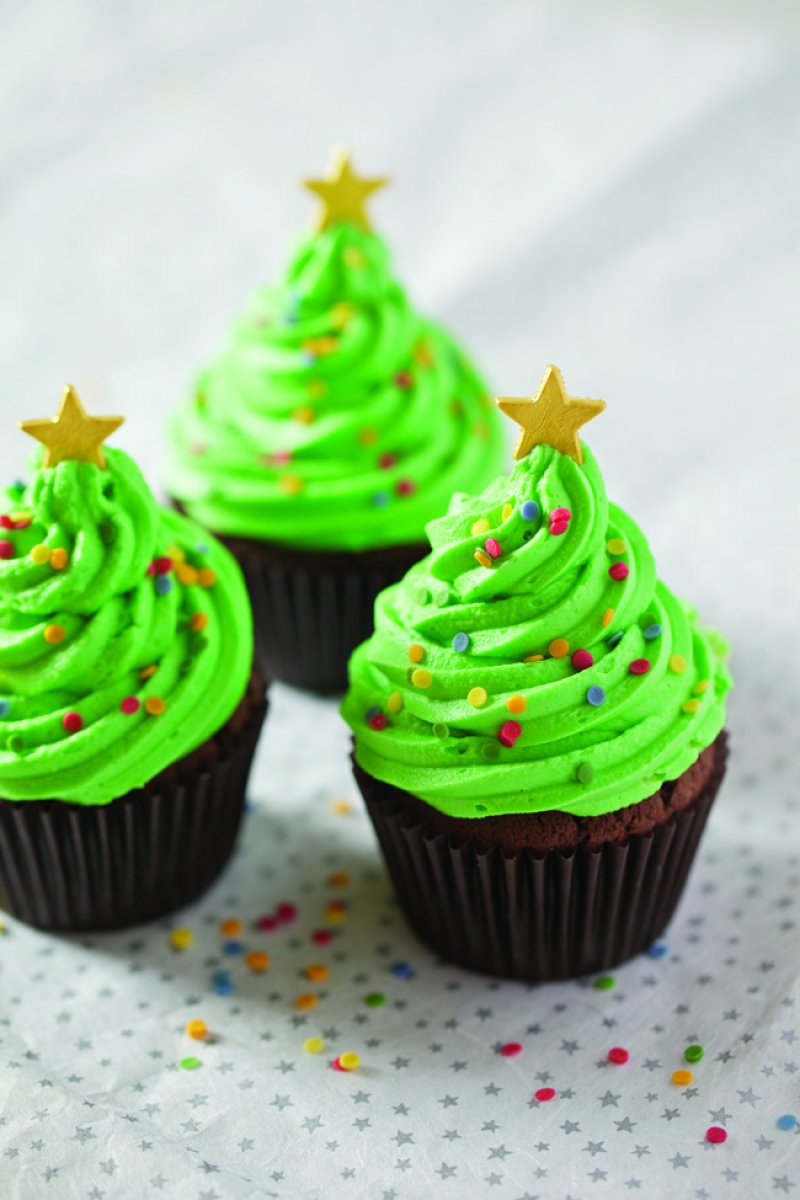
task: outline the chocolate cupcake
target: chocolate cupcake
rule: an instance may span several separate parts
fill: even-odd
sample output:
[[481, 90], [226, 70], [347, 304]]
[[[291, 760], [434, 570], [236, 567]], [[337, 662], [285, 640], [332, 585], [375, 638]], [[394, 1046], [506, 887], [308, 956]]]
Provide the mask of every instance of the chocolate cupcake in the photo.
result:
[[156, 917], [194, 899], [219, 873], [231, 853], [242, 814], [248, 771], [266, 708], [264, 681], [253, 668], [252, 620], [242, 575], [230, 553], [191, 520], [158, 506], [134, 462], [124, 453], [101, 445], [122, 419], [88, 417], [73, 390], [66, 389], [56, 418], [20, 424], [46, 448], [35, 460], [30, 481], [10, 488], [0, 543], [0, 905], [19, 918], [42, 928], [75, 931], [121, 927]]
[[370, 228], [364, 201], [386, 181], [358, 177], [343, 154], [327, 178], [306, 184], [324, 202], [318, 230], [302, 239], [282, 281], [257, 293], [247, 316], [235, 326], [227, 348], [201, 373], [191, 399], [176, 412], [170, 429], [167, 490], [182, 509], [226, 540], [243, 568], [253, 602], [257, 641], [271, 673], [293, 684], [322, 691], [343, 690], [349, 653], [372, 629], [374, 597], [428, 551], [423, 531], [428, 520], [445, 512], [454, 489], [484, 487], [502, 468], [504, 437], [481, 378], [450, 334], [414, 310], [391, 272], [387, 244]]
[[447, 516], [428, 525], [432, 553], [377, 599], [375, 634], [353, 654], [343, 712], [354, 732], [356, 773], [403, 909], [418, 935], [446, 958], [479, 972], [532, 981], [566, 978], [608, 968], [645, 949], [663, 930], [674, 911], [725, 768], [724, 698], [730, 686], [725, 643], [659, 580], [647, 541], [628, 514], [607, 500], [602, 475], [577, 431], [605, 405], [566, 397], [558, 371], [550, 367], [536, 399], [498, 401], [523, 428], [513, 473], [476, 497], [455, 496]]

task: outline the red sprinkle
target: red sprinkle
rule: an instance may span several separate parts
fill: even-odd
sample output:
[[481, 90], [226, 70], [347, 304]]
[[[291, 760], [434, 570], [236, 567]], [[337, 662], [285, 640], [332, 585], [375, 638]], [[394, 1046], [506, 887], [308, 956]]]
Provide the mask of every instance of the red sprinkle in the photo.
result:
[[561, 536], [567, 531], [568, 525], [568, 521], [553, 521], [549, 527], [549, 532], [554, 536]]
[[613, 1047], [608, 1052], [608, 1059], [611, 1063], [618, 1064], [623, 1064], [629, 1061], [629, 1053], [624, 1047]]
[[332, 931], [324, 929], [317, 929], [311, 935], [311, 940], [317, 945], [327, 945], [332, 941], [333, 937]]
[[502, 550], [499, 542], [494, 538], [490, 538], [486, 540], [485, 545], [486, 552], [493, 558], [497, 558], [501, 556]]
[[6, 560], [11, 559], [14, 555], [14, 546], [9, 540], [0, 540], [0, 559]]
[[407, 479], [403, 479], [398, 481], [396, 486], [396, 490], [399, 495], [411, 495], [416, 489], [416, 484], [411, 480]]
[[124, 714], [129, 715], [136, 713], [141, 708], [141, 703], [137, 697], [133, 696], [126, 696], [121, 702], [120, 706], [121, 710]]
[[380, 456], [378, 460], [378, 464], [381, 469], [388, 469], [395, 465], [397, 461], [397, 456], [392, 453], [385, 453]]
[[624, 562], [619, 562], [612, 564], [609, 568], [608, 573], [611, 578], [616, 581], [621, 581], [627, 578], [629, 574], [629, 568]]
[[508, 748], [513, 747], [517, 738], [522, 734], [522, 729], [518, 722], [510, 720], [503, 723], [500, 731], [497, 736], [500, 743]]
[[583, 649], [579, 649], [574, 652], [571, 658], [572, 665], [577, 670], [584, 670], [593, 665], [594, 661], [593, 655], [587, 650]]
[[297, 906], [291, 902], [280, 902], [276, 908], [276, 914], [280, 922], [287, 923], [295, 920], [298, 914]]
[[523, 1048], [521, 1044], [517, 1042], [510, 1042], [501, 1046], [500, 1050], [500, 1054], [505, 1057], [512, 1057], [521, 1053]]
[[7, 529], [13, 529], [15, 525], [10, 516], [6, 514], [2, 514], [4, 515], [0, 515], [0, 527]]
[[413, 377], [408, 371], [401, 371], [396, 374], [395, 379], [395, 384], [400, 388], [405, 390], [410, 389], [413, 383]]
[[16, 521], [13, 524], [16, 529], [23, 529], [29, 527], [32, 523], [32, 517], [26, 517]]
[[572, 516], [571, 512], [572, 511], [565, 507], [561, 507], [551, 511], [550, 518], [551, 523], [556, 522], [569, 522]]
[[649, 671], [651, 665], [648, 659], [637, 659], [631, 662], [629, 668], [630, 673], [636, 675], [643, 675]]
[[292, 453], [289, 451], [278, 451], [269, 456], [273, 465], [278, 466], [288, 465], [292, 460]]
[[544, 1102], [552, 1100], [556, 1094], [555, 1090], [551, 1087], [544, 1087], [539, 1089], [534, 1093], [534, 1097], [537, 1101]]
[[256, 926], [260, 931], [267, 932], [272, 932], [278, 927], [279, 923], [278, 919], [275, 915], [265, 914], [257, 919]]
[[724, 1143], [727, 1139], [728, 1135], [726, 1130], [719, 1126], [711, 1126], [706, 1131], [705, 1137], [708, 1142], [715, 1144], [719, 1144]]
[[372, 715], [369, 719], [368, 724], [373, 730], [380, 731], [386, 728], [388, 724], [388, 720], [385, 714], [380, 712]]
[[80, 714], [74, 711], [71, 711], [66, 713], [62, 719], [62, 724], [65, 730], [69, 733], [78, 733], [83, 727], [83, 719]]
[[334, 1070], [342, 1072], [345, 1070], [341, 1065], [338, 1057], [331, 1061], [331, 1066]]
[[161, 575], [169, 573], [172, 569], [173, 565], [171, 557], [165, 556], [159, 556], [152, 563], [154, 574]]

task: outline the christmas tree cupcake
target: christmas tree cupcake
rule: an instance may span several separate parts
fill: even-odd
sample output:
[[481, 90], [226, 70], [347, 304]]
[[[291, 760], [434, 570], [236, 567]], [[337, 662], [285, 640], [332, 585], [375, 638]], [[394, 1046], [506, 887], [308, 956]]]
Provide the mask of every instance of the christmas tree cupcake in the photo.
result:
[[609, 967], [643, 950], [663, 931], [675, 908], [725, 768], [724, 699], [730, 685], [724, 642], [659, 580], [646, 539], [628, 514], [607, 500], [603, 477], [577, 430], [605, 407], [602, 402], [568, 398], [557, 370], [550, 367], [535, 399], [499, 400], [499, 407], [523, 427], [513, 472], [478, 496], [456, 496], [447, 515], [428, 525], [432, 553], [377, 599], [375, 633], [352, 656], [344, 714], [355, 734], [355, 771], [402, 906], [417, 933], [443, 956], [477, 971], [526, 980], [562, 979]]
[[189, 519], [158, 506], [134, 462], [124, 452], [102, 446], [123, 419], [88, 416], [73, 390], [67, 387], [56, 417], [19, 423], [40, 444], [29, 481], [9, 488], [0, 524], [0, 905], [23, 920], [47, 929], [88, 930], [119, 927], [150, 919], [194, 899], [218, 875], [232, 850], [242, 813], [249, 767], [265, 711], [264, 684], [253, 671], [253, 634], [248, 598], [240, 570], [229, 552]]
[[282, 281], [255, 294], [249, 314], [235, 326], [227, 348], [201, 373], [192, 398], [177, 413], [171, 427], [167, 482], [171, 495], [187, 513], [220, 535], [242, 564], [253, 602], [257, 637], [270, 672], [296, 685], [327, 691], [344, 689], [348, 654], [371, 630], [375, 596], [426, 553], [425, 523], [446, 511], [453, 490], [484, 487], [503, 466], [503, 432], [481, 378], [450, 335], [414, 310], [391, 272], [387, 245], [371, 228], [365, 203], [387, 180], [357, 176], [346, 153], [338, 156], [327, 178], [305, 183], [323, 204], [317, 229], [302, 240]]

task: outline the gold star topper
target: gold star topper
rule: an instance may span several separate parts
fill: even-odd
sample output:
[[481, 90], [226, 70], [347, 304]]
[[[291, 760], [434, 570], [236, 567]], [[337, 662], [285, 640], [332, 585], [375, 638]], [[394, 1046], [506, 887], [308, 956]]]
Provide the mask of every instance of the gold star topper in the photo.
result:
[[50, 418], [18, 421], [19, 427], [27, 434], [46, 446], [42, 467], [53, 467], [66, 459], [93, 463], [101, 469], [105, 469], [106, 463], [101, 444], [125, 421], [122, 417], [95, 417], [87, 414], [75, 390], [69, 385], [64, 389], [56, 416]]
[[326, 179], [305, 179], [302, 184], [322, 200], [323, 206], [316, 228], [321, 232], [340, 222], [348, 221], [367, 231], [372, 230], [365, 205], [367, 197], [387, 185], [388, 177], [361, 178], [352, 167], [348, 148], [340, 148], [335, 152]]
[[573, 398], [567, 395], [560, 371], [551, 364], [546, 370], [536, 396], [532, 398], [498, 398], [496, 402], [500, 409], [523, 428], [513, 457], [518, 460], [527, 455], [537, 445], [546, 444], [570, 457], [580, 466], [584, 460], [578, 429], [606, 409], [605, 401]]

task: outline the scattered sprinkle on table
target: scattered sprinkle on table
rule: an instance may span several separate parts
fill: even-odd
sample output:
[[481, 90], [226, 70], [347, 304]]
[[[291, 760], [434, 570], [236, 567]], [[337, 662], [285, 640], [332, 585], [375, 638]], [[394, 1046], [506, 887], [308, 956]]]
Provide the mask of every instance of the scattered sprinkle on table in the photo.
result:
[[303, 1049], [307, 1052], [313, 1054], [319, 1054], [323, 1052], [325, 1048], [325, 1041], [320, 1037], [313, 1036], [306, 1039], [303, 1044]]
[[522, 1045], [518, 1042], [509, 1042], [504, 1044], [500, 1047], [499, 1052], [503, 1057], [514, 1057], [520, 1054], [523, 1049]]
[[598, 990], [612, 990], [615, 986], [615, 977], [611, 975], [604, 975], [597, 978], [594, 982], [593, 986]]
[[713, 1144], [722, 1144], [727, 1140], [728, 1134], [726, 1130], [719, 1126], [711, 1126], [706, 1131], [705, 1137], [707, 1141]]
[[172, 948], [177, 951], [182, 951], [187, 949], [193, 944], [194, 938], [194, 933], [189, 929], [182, 926], [171, 931], [169, 940]]
[[693, 1080], [693, 1075], [691, 1071], [684, 1069], [680, 1069], [673, 1072], [671, 1079], [672, 1083], [678, 1086], [689, 1086]]
[[207, 1023], [198, 1017], [189, 1021], [186, 1026], [186, 1032], [189, 1037], [198, 1040], [204, 1040], [208, 1033]]
[[684, 1057], [687, 1062], [694, 1063], [698, 1062], [704, 1057], [704, 1048], [698, 1044], [691, 1044], [684, 1050]]
[[608, 1052], [608, 1061], [617, 1065], [621, 1065], [628, 1062], [630, 1056], [628, 1050], [622, 1047], [613, 1047]]
[[550, 1101], [555, 1098], [556, 1094], [555, 1090], [551, 1087], [541, 1087], [534, 1094], [534, 1099], [542, 1103]]
[[182, 1069], [190, 1071], [195, 1070], [201, 1067], [201, 1060], [194, 1056], [187, 1056], [180, 1060], [179, 1065]]

